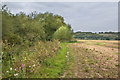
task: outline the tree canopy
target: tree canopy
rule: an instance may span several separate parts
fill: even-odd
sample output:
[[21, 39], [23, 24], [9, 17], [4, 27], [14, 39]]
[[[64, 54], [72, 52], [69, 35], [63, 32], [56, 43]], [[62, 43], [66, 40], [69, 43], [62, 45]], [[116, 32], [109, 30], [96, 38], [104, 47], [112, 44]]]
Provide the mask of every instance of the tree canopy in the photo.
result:
[[62, 26], [58, 29], [57, 30], [54, 34], [53, 37], [53, 39], [57, 39], [61, 41], [67, 41], [71, 39], [72, 38], [72, 34], [68, 27]]
[[[15, 15], [15, 14], [10, 13], [10, 12], [6, 6], [4, 5], [2, 8], [2, 37], [3, 41], [7, 40], [11, 43], [15, 43], [22, 44], [20, 43], [25, 41], [26, 40], [35, 42], [33, 41], [37, 41], [40, 40], [45, 41], [52, 40], [53, 38], [53, 34], [59, 33], [60, 34], [56, 36], [59, 36], [64, 34], [60, 33], [58, 29], [63, 29], [59, 27], [65, 26], [64, 27], [66, 28], [62, 28], [67, 30], [67, 33], [66, 31], [64, 35], [68, 41], [68, 38], [70, 41], [70, 38], [68, 34], [71, 33], [72, 33], [71, 26], [72, 25], [67, 24], [64, 22], [64, 18], [63, 17], [59, 15], [55, 15], [52, 13], [47, 12], [43, 13], [39, 13], [33, 12], [29, 14], [24, 14], [26, 13], [21, 12]], [[56, 38], [57, 40], [57, 37]]]

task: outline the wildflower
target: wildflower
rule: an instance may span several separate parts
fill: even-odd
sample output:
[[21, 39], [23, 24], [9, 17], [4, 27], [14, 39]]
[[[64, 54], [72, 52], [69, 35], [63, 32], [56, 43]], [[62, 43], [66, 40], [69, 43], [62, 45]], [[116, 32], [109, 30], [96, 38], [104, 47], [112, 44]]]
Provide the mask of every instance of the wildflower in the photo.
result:
[[16, 69], [15, 70], [16, 72]]
[[15, 74], [18, 75], [18, 73]]
[[32, 69], [31, 72], [33, 72]]
[[31, 67], [30, 65], [29, 67]]
[[67, 52], [67, 55], [69, 55], [69, 52]]
[[12, 68], [9, 69], [12, 70]]
[[17, 73], [13, 75], [15, 76], [19, 75], [17, 74]]
[[8, 72], [10, 71], [5, 71]]
[[35, 64], [32, 66], [35, 67]]
[[10, 51], [9, 52], [10, 54]]
[[24, 68], [24, 64], [22, 64], [22, 68]]
[[18, 76], [19, 78], [19, 75]]

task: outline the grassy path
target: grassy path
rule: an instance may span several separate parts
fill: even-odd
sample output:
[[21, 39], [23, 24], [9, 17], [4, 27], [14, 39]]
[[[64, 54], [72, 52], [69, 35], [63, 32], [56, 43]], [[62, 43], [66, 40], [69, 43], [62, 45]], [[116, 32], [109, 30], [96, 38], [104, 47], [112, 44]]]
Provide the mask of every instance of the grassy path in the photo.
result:
[[[68, 72], [66, 76], [66, 77], [79, 78], [109, 78], [107, 77], [111, 78], [115, 78], [118, 77], [118, 56], [115, 54], [113, 53], [117, 52], [113, 50], [113, 52], [105, 51], [104, 50], [104, 49], [109, 49], [109, 47], [107, 47], [105, 48], [105, 47], [100, 45], [92, 44], [90, 46], [90, 43], [88, 48], [88, 44], [85, 44], [87, 43], [83, 41], [79, 43], [72, 43], [68, 44], [68, 46], [71, 50], [71, 55], [73, 56], [74, 60], [74, 65], [70, 65], [72, 66], [71, 69], [68, 70], [67, 72]], [[100, 50], [102, 49], [103, 47], [103, 50]], [[92, 47], [95, 46], [94, 48]]]
[[67, 58], [66, 57], [68, 49], [66, 46], [68, 44], [64, 43], [61, 43], [61, 48], [55, 56], [50, 58], [47, 60], [46, 59], [46, 63], [45, 61], [42, 66], [41, 66], [37, 69], [37, 73], [33, 75], [34, 74], [30, 75], [34, 78], [38, 77], [39, 78], [58, 78], [62, 76], [64, 72], [64, 71], [67, 67], [66, 63], [67, 65]]

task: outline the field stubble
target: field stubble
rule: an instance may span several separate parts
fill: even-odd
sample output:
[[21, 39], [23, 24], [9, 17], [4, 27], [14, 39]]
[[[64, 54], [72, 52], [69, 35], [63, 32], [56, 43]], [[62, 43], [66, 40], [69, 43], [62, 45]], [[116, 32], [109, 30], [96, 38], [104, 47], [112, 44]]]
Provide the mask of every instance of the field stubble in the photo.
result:
[[68, 45], [71, 50], [72, 54], [73, 57], [75, 62], [73, 68], [72, 70], [71, 68], [71, 72], [72, 72], [74, 76], [69, 75], [69, 77], [80, 78], [117, 78], [118, 76], [118, 41], [114, 41], [98, 40], [78, 40], [78, 42], [76, 43], [72, 43]]

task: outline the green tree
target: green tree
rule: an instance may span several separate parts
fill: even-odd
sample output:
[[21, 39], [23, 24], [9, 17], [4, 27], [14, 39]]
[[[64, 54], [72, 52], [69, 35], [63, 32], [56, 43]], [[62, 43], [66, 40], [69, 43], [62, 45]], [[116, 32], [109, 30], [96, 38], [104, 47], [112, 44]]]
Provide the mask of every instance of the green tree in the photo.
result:
[[[26, 41], [26, 40], [31, 42], [33, 45], [33, 42], [35, 42], [39, 40], [45, 41], [47, 40], [51, 40], [53, 36], [54, 33], [59, 29], [60, 29], [61, 26], [65, 26], [67, 31], [71, 34], [72, 32], [71, 27], [72, 26], [68, 24], [68, 25], [64, 22], [64, 18], [63, 17], [58, 15], [54, 15], [53, 13], [47, 13], [49, 12], [44, 13], [40, 13], [38, 14], [37, 12], [33, 12], [27, 15], [25, 13], [21, 12], [15, 15], [14, 15], [11, 13], [10, 12], [6, 6], [5, 4], [2, 8], [2, 23], [3, 21], [2, 28], [2, 38], [3, 36], [2, 40], [4, 41], [7, 40], [11, 43], [19, 43], [19, 44]], [[68, 37], [70, 36], [68, 35], [67, 35]], [[66, 38], [65, 38], [66, 40], [68, 39]]]
[[61, 26], [53, 35], [53, 39], [57, 39], [61, 41], [70, 41], [72, 38], [72, 33], [70, 29], [67, 29], [69, 28], [65, 26]]

